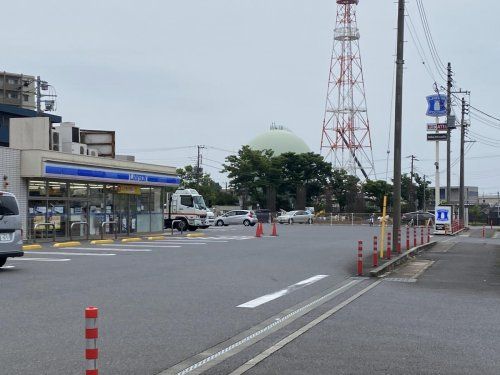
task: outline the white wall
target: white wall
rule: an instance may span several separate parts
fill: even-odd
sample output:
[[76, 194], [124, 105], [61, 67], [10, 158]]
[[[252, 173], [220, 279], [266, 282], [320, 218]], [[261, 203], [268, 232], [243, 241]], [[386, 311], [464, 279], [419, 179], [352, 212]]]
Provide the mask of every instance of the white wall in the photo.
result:
[[24, 150], [28, 149], [45, 150], [49, 150], [49, 131], [50, 125], [48, 117], [36, 117], [32, 118], [10, 118], [10, 136], [9, 144], [11, 148]]

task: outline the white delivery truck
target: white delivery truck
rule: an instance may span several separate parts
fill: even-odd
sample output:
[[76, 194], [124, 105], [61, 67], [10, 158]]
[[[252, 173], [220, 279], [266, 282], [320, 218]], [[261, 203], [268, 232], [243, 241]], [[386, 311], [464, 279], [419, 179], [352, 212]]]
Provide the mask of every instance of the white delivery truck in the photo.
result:
[[167, 202], [164, 208], [164, 225], [166, 229], [172, 228], [172, 223], [174, 228], [182, 231], [187, 230], [194, 231], [199, 228], [208, 228], [209, 224], [207, 218], [207, 209], [203, 197], [194, 189], [179, 189], [173, 193], [167, 193]]

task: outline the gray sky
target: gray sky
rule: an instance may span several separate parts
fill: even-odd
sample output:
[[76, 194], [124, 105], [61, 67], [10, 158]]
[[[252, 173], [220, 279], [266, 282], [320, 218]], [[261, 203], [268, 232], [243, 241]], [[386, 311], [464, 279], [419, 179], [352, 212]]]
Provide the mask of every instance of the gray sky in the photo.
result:
[[[74, 121], [82, 128], [117, 130], [118, 152], [135, 153], [138, 160], [180, 166], [195, 162], [196, 147], [151, 152], [150, 149], [184, 147], [200, 144], [210, 146], [204, 152], [206, 168], [219, 182], [227, 181], [217, 170], [227, 153], [220, 150], [235, 150], [269, 128], [271, 122], [286, 126], [305, 140], [313, 151], [319, 152], [336, 7], [335, 0], [166, 0], [46, 1], [24, 0], [3, 3], [2, 70], [39, 75], [55, 86], [59, 95], [57, 112], [67, 121]], [[452, 62], [458, 86], [472, 91], [472, 104], [496, 116], [500, 116], [497, 95], [500, 77], [494, 70], [499, 60], [498, 25], [499, 1], [485, 0], [478, 6], [476, 0], [423, 0], [441, 60]], [[396, 32], [396, 3], [386, 0], [361, 0], [357, 11], [374, 155], [378, 177], [385, 180], [389, 124], [393, 115], [392, 85]], [[410, 36], [407, 31], [405, 58], [403, 156], [418, 155], [417, 173], [433, 175], [434, 144], [425, 140], [425, 124], [434, 120], [425, 116], [425, 96], [433, 93], [433, 81], [425, 69]], [[467, 154], [466, 185], [478, 185], [481, 192], [496, 193], [500, 188], [500, 148], [475, 143]], [[430, 60], [415, 0], [408, 0], [408, 12]], [[500, 140], [500, 130], [473, 121], [471, 130], [490, 139]], [[453, 162], [459, 155], [458, 130], [453, 133]], [[452, 169], [452, 185], [458, 184], [459, 163]], [[403, 159], [403, 170], [409, 172], [409, 160]], [[389, 177], [392, 172], [392, 159], [389, 164]], [[441, 181], [445, 181], [444, 168]]]

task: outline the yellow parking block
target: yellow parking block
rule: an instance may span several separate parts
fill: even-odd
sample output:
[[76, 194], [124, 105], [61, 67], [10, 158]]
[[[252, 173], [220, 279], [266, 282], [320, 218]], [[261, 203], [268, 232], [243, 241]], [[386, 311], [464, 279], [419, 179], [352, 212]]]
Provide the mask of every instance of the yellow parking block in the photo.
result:
[[135, 238], [124, 238], [120, 241], [123, 242], [137, 242], [142, 241], [142, 238], [137, 237]]
[[164, 240], [165, 238], [165, 236], [151, 236], [146, 238], [148, 239], [146, 240], [152, 240], [150, 241], [159, 240]]
[[82, 245], [81, 244], [81, 242], [77, 241], [70, 241], [66, 242], [55, 243], [52, 247], [59, 248], [74, 247]]
[[102, 240], [94, 240], [90, 241], [90, 244], [94, 245], [103, 244], [110, 244], [114, 243], [114, 240], [110, 239], [106, 239]]
[[203, 237], [207, 235], [204, 233], [190, 233], [186, 235], [186, 237], [195, 238], [199, 237]]
[[42, 246], [38, 244], [32, 244], [30, 245], [23, 245], [23, 250], [37, 250], [42, 249]]

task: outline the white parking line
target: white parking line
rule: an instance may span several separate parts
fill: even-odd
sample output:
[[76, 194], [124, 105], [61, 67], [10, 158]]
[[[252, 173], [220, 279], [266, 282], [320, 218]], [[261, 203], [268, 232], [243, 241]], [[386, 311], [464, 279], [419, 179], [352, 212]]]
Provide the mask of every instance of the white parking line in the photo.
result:
[[113, 256], [117, 254], [112, 254], [108, 253], [104, 254], [96, 253], [88, 253], [68, 252], [50, 252], [30, 251], [26, 251], [23, 253], [27, 254], [31, 254], [52, 255], [66, 255], [87, 256]]
[[179, 248], [182, 246], [180, 245], [163, 245], [165, 246], [159, 245], [153, 245], [152, 246], [150, 242], [143, 244], [145, 245], [138, 243], [140, 242], [134, 242], [136, 243], [122, 244], [111, 244], [105, 245], [109, 247], [114, 247], [118, 248], [122, 247], [126, 247], [130, 248], [134, 247], [141, 248], [139, 247], [156, 248]]
[[31, 261], [50, 262], [62, 262], [69, 261], [72, 259], [60, 258], [32, 258], [21, 257], [17, 258], [12, 258], [11, 261]]
[[7, 266], [0, 267], [0, 271], [2, 269], [11, 269], [16, 267], [12, 265], [9, 265]]
[[312, 284], [324, 278], [328, 277], [328, 275], [317, 275], [299, 282], [295, 284], [289, 286], [285, 289], [260, 297], [237, 306], [243, 308], [254, 308], [271, 301], [286, 295], [298, 289]]
[[105, 251], [124, 252], [150, 252], [153, 250], [149, 249], [129, 249], [109, 248], [94, 248], [78, 247], [74, 247], [70, 249], [78, 250], [95, 251]]
[[[151, 245], [154, 246], [158, 246], [158, 244], [163, 244], [167, 245], [172, 244], [178, 244], [201, 245], [205, 245], [208, 243], [204, 242], [195, 242], [189, 243], [185, 241], [169, 242], [157, 241], [152, 242], [156, 245]], [[139, 246], [145, 245], [149, 245], [153, 243], [151, 242], [132, 242], [125, 245], [126, 246], [136, 246], [141, 245]], [[109, 245], [112, 246], [117, 246], [115, 245]], [[163, 247], [167, 247], [165, 246], [160, 246]]]

